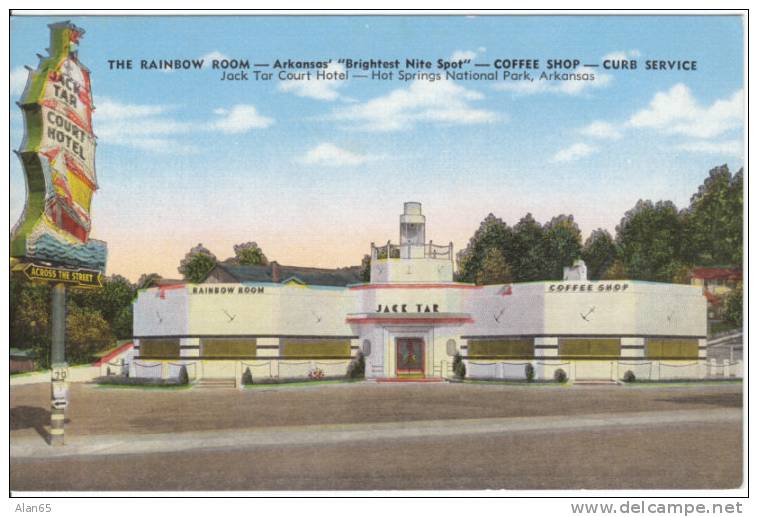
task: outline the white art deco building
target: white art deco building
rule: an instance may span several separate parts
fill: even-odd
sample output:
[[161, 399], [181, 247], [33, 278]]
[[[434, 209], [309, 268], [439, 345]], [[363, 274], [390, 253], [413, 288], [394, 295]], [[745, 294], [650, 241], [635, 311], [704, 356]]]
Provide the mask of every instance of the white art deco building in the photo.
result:
[[365, 358], [367, 379], [441, 379], [451, 377], [454, 354], [461, 354], [471, 378], [524, 379], [526, 363], [533, 364], [536, 379], [552, 379], [556, 369], [563, 369], [571, 380], [618, 380], [629, 370], [639, 379], [697, 378], [706, 376], [706, 300], [700, 287], [626, 280], [588, 281], [583, 262], [565, 270], [564, 280], [481, 286], [453, 281], [454, 256], [452, 244], [441, 246], [425, 241], [425, 219], [419, 203], [408, 202], [400, 219], [400, 242], [371, 247], [370, 283], [361, 282], [358, 268], [328, 270], [279, 266], [218, 266], [203, 284], [178, 284], [142, 290], [134, 304], [135, 359], [131, 366], [133, 376], [173, 376], [185, 364], [191, 378], [239, 379], [248, 367], [255, 379], [303, 377], [318, 369], [328, 376], [343, 376], [350, 361], [361, 351]]

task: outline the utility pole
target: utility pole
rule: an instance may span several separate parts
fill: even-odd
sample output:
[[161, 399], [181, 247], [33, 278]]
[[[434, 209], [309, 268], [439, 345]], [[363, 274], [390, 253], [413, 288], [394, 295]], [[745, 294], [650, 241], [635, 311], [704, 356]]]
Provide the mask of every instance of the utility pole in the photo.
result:
[[66, 381], [68, 370], [65, 354], [66, 304], [66, 286], [63, 282], [54, 284], [52, 291], [51, 374], [51, 417], [50, 446], [60, 446], [64, 444], [64, 434], [65, 412], [68, 402], [68, 385]]

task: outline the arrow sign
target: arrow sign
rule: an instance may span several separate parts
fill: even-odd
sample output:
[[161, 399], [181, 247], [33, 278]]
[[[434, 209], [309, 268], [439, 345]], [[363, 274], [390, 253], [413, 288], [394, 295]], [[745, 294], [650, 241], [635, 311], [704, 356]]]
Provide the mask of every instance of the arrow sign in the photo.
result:
[[100, 272], [96, 270], [59, 268], [46, 266], [40, 266], [29, 262], [23, 269], [25, 276], [30, 280], [72, 284], [81, 287], [91, 287], [93, 288], [102, 287], [102, 276]]

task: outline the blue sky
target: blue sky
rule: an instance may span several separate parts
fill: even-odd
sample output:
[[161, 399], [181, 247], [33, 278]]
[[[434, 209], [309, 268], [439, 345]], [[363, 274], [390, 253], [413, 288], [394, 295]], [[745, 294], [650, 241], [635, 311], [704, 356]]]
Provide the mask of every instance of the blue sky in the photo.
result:
[[[99, 190], [93, 203], [93, 237], [109, 241], [109, 271], [136, 279], [140, 273], [153, 271], [172, 278], [184, 253], [200, 241], [221, 259], [232, 255], [232, 244], [253, 240], [280, 263], [329, 267], [357, 264], [372, 242], [397, 241], [397, 217], [405, 200], [422, 201], [428, 220], [427, 237], [462, 248], [489, 211], [514, 224], [528, 211], [543, 223], [557, 213], [573, 213], [586, 238], [594, 227], [613, 228], [638, 199], [670, 199], [682, 208], [712, 167], [725, 163], [735, 170], [743, 165], [743, 29], [740, 17], [439, 17], [69, 17], [85, 30], [79, 59], [92, 70]], [[595, 68], [596, 81], [574, 84], [553, 82], [395, 81], [280, 82], [220, 81], [220, 71], [146, 71], [137, 69], [140, 59], [198, 58], [219, 55], [269, 64], [277, 59], [435, 59], [463, 55], [483, 64], [507, 58], [541, 59], [574, 58], [594, 64], [609, 56], [631, 59], [697, 60], [696, 72], [608, 71]], [[18, 149], [23, 133], [21, 115], [14, 103], [24, 85], [23, 65], [33, 65], [49, 43], [47, 24], [64, 18], [18, 17], [11, 18], [11, 144]], [[25, 193], [20, 163], [11, 155], [11, 226], [22, 210]], [[133, 59], [135, 70], [109, 70], [107, 59]]]

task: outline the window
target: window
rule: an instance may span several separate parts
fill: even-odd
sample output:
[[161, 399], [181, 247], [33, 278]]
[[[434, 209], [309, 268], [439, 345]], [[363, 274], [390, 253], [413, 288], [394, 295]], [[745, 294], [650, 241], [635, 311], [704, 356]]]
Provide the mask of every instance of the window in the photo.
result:
[[204, 357], [215, 357], [234, 358], [238, 357], [251, 358], [256, 356], [256, 338], [203, 338], [201, 341], [201, 351], [200, 355]]
[[350, 343], [350, 339], [320, 339], [284, 338], [280, 340], [280, 355], [287, 358], [321, 358], [330, 357], [349, 358], [351, 354]]
[[167, 359], [180, 357], [180, 340], [177, 338], [170, 338], [166, 339], [140, 339], [140, 346], [139, 355], [143, 358], [163, 358]]
[[468, 356], [473, 358], [478, 357], [503, 358], [530, 358], [534, 356], [534, 338], [510, 338], [508, 339], [491, 339], [469, 340], [468, 345]]
[[646, 340], [646, 357], [653, 359], [698, 359], [699, 351], [698, 339], [657, 338], [650, 338]]
[[559, 339], [559, 356], [576, 357], [609, 358], [620, 357], [621, 353], [620, 339], [616, 338], [573, 338], [571, 339]]

